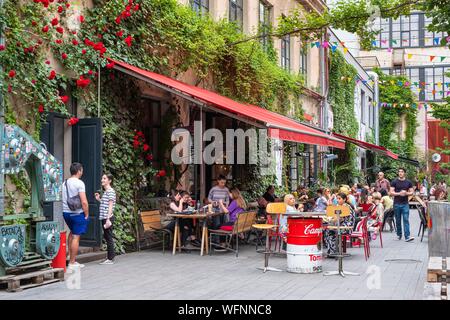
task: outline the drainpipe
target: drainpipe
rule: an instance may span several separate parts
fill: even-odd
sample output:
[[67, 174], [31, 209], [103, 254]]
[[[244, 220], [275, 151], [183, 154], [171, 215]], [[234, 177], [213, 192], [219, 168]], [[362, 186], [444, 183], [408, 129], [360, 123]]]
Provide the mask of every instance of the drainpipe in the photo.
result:
[[[4, 164], [4, 157], [2, 153], [0, 156], [0, 216], [4, 215], [5, 212], [4, 207], [4, 176], [3, 172]], [[4, 125], [5, 123], [4, 108], [2, 90], [0, 90], [0, 147], [4, 146]], [[4, 26], [0, 24], [0, 45], [4, 45], [3, 30]], [[3, 0], [0, 0], [0, 10], [3, 6]], [[0, 64], [0, 74], [1, 76], [3, 69]], [[2, 77], [0, 76], [0, 88], [2, 84]]]
[[[326, 72], [328, 67], [327, 62], [327, 49], [321, 46], [319, 50], [320, 68], [321, 95], [324, 97], [321, 103], [322, 119], [322, 127], [328, 135], [328, 112], [329, 108], [328, 99], [328, 88], [326, 76]], [[323, 161], [323, 172], [327, 173], [327, 161]], [[322, 43], [328, 39], [326, 32], [322, 37]], [[316, 166], [320, 163], [315, 159]]]
[[373, 88], [374, 92], [373, 103], [374, 103], [376, 107], [372, 106], [369, 106], [373, 108], [374, 108], [375, 126], [375, 144], [379, 145], [379, 106], [379, 93], [378, 76], [379, 75], [374, 72], [371, 71], [367, 72], [369, 76], [373, 77], [374, 84]]

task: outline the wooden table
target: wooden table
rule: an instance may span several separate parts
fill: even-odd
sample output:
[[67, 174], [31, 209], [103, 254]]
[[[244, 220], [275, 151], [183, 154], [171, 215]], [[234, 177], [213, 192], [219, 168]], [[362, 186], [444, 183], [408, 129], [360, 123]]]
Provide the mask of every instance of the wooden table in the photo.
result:
[[179, 252], [181, 252], [181, 236], [180, 232], [179, 219], [196, 219], [203, 220], [202, 229], [202, 234], [200, 255], [203, 256], [205, 250], [207, 255], [208, 253], [209, 242], [208, 237], [207, 218], [216, 216], [221, 214], [223, 214], [219, 212], [215, 213], [201, 213], [195, 212], [191, 214], [175, 213], [167, 214], [167, 216], [175, 218], [176, 224], [175, 223], [173, 246], [173, 255], [175, 255], [177, 247]]

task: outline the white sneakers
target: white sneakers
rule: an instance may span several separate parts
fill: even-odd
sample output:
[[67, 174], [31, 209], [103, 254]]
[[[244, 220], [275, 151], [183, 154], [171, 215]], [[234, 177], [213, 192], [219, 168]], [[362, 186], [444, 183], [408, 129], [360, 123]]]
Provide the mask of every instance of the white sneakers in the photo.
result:
[[107, 259], [105, 260], [104, 261], [99, 263], [101, 265], [110, 265], [114, 264], [114, 261]]
[[77, 262], [76, 262], [72, 264], [70, 263], [69, 262], [67, 269], [71, 270], [79, 268], [83, 268], [86, 266], [83, 264], [81, 264]]

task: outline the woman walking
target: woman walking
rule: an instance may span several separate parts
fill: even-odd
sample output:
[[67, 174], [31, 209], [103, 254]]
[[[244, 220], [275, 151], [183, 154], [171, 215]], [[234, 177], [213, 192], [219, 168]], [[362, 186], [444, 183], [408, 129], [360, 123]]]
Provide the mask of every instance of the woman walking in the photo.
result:
[[95, 193], [96, 200], [100, 202], [100, 211], [99, 218], [101, 222], [103, 229], [103, 235], [107, 245], [107, 259], [99, 264], [108, 265], [114, 264], [114, 259], [115, 255], [113, 233], [113, 226], [115, 218], [113, 214], [116, 201], [116, 194], [114, 190], [111, 185], [113, 181], [113, 176], [110, 174], [104, 174], [102, 177], [101, 183], [104, 190], [103, 194], [100, 198], [100, 193]]

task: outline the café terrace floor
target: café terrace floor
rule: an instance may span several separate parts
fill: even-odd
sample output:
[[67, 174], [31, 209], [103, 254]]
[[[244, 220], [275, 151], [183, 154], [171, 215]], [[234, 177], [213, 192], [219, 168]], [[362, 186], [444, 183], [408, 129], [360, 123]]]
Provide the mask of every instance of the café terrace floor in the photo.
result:
[[[263, 255], [256, 253], [253, 245], [242, 246], [238, 259], [233, 253], [215, 253], [211, 256], [199, 256], [198, 251], [173, 255], [168, 251], [164, 254], [159, 250], [144, 251], [118, 256], [115, 265], [99, 265], [95, 262], [87, 264], [81, 271], [80, 289], [69, 289], [66, 281], [26, 290], [16, 293], [0, 292], [0, 300], [13, 299], [89, 299], [136, 299], [225, 300], [256, 299], [260, 300], [341, 299], [422, 299], [426, 277], [428, 254], [427, 234], [422, 243], [417, 237], [419, 218], [416, 210], [411, 210], [410, 215], [412, 235], [417, 238], [411, 243], [396, 240], [395, 233], [383, 232], [384, 248], [380, 248], [379, 239], [371, 242], [371, 257], [365, 261], [363, 248], [351, 248], [347, 251], [353, 255], [344, 259], [344, 270], [358, 272], [361, 276], [349, 276], [345, 278], [338, 276], [325, 276], [321, 273], [313, 274], [297, 274], [285, 272], [268, 272], [264, 274], [255, 268], [263, 265]], [[269, 265], [286, 270], [286, 258], [270, 257]], [[326, 258], [323, 262], [323, 271], [337, 270], [337, 260]]]

